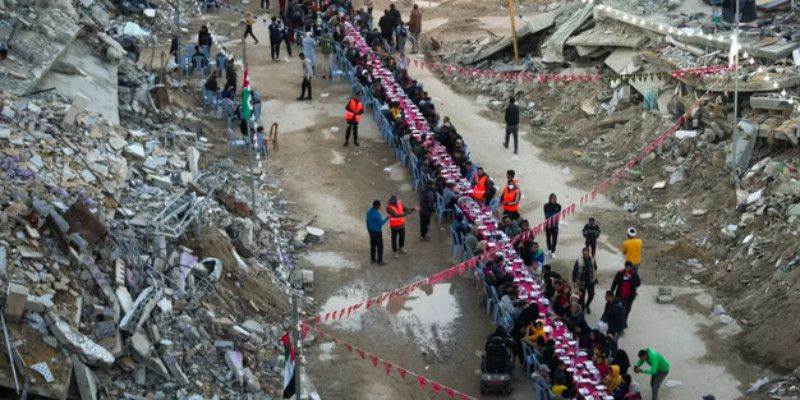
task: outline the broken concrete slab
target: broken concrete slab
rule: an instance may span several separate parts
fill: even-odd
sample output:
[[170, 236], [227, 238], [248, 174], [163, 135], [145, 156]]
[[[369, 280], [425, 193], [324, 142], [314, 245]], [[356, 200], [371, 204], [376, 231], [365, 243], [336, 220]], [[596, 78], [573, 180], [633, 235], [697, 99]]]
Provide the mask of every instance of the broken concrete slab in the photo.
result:
[[114, 364], [115, 358], [110, 352], [81, 333], [71, 327], [70, 324], [51, 311], [45, 314], [45, 319], [48, 325], [50, 332], [54, 335], [61, 345], [65, 346], [71, 351], [80, 355], [85, 360], [87, 364], [94, 366], [101, 366], [108, 367]]
[[597, 27], [567, 39], [566, 44], [570, 46], [581, 46], [602, 47], [606, 46], [636, 49], [641, 48], [648, 40], [645, 35], [632, 32], [625, 33], [613, 32], [609, 32], [606, 27]]
[[[558, 13], [551, 12], [549, 13], [539, 14], [528, 20], [526, 24], [522, 25], [517, 32], [517, 40], [520, 42], [527, 40], [528, 36], [538, 33], [552, 26]], [[504, 37], [473, 54], [465, 57], [462, 61], [465, 64], [474, 64], [505, 50], [512, 46], [512, 37]]]
[[544, 41], [541, 46], [542, 61], [548, 63], [558, 63], [564, 61], [563, 51], [565, 43], [576, 29], [578, 29], [592, 14], [594, 4], [590, 2], [586, 4], [575, 12], [567, 21], [558, 26], [555, 32]]
[[28, 296], [28, 289], [26, 286], [13, 282], [8, 284], [4, 312], [5, 319], [10, 322], [17, 322], [21, 320], [25, 310]]
[[93, 371], [84, 364], [76, 355], [72, 355], [71, 359], [76, 382], [79, 392], [81, 400], [98, 400], [97, 391], [96, 378]]
[[76, 120], [77, 116], [85, 111], [87, 106], [89, 103], [89, 99], [85, 96], [81, 94], [75, 94], [69, 109], [67, 111], [61, 123], [62, 127], [69, 129], [73, 128]]
[[128, 311], [124, 316], [120, 322], [119, 327], [122, 331], [133, 333], [139, 330], [146, 320], [149, 318], [150, 314], [163, 295], [163, 289], [150, 286], [141, 292]]
[[172, 376], [172, 377], [176, 379], [178, 384], [185, 387], [190, 385], [190, 382], [174, 355], [166, 348], [161, 351], [162, 360]]

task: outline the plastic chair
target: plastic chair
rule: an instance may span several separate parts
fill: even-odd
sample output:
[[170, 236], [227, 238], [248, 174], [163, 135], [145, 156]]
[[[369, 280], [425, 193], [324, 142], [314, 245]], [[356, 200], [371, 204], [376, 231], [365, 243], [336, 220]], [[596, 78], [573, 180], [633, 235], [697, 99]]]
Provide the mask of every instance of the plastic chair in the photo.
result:
[[205, 88], [205, 82], [203, 82], [202, 94], [203, 110], [206, 114], [207, 113], [211, 112], [212, 114], [216, 113], [219, 107], [220, 103], [218, 94], [212, 91]]
[[207, 45], [201, 45], [200, 48], [201, 52], [205, 55], [207, 59], [209, 59], [211, 58], [210, 53], [210, 47]]
[[524, 341], [522, 341], [523, 359], [523, 364], [525, 368], [526, 376], [530, 377], [534, 372], [538, 370], [539, 362], [535, 352], [531, 345]]
[[507, 311], [503, 310], [499, 310], [500, 312], [500, 318], [499, 325], [502, 325], [507, 331], [511, 331], [513, 327], [513, 319], [509, 313]]
[[500, 200], [500, 198], [498, 197], [491, 199], [489, 206], [491, 210], [492, 213], [494, 214], [499, 206]]
[[454, 212], [453, 209], [447, 208], [445, 204], [442, 196], [438, 193], [435, 193], [436, 197], [436, 208], [437, 220], [440, 225], [446, 216], [450, 216], [452, 218]]
[[227, 66], [228, 58], [224, 53], [220, 52], [215, 57], [216, 66], [217, 70], [221, 72], [225, 70]]
[[242, 138], [238, 138], [234, 135], [233, 130], [229, 128], [227, 131], [228, 135], [229, 151], [229, 157], [232, 157], [233, 153], [233, 150], [237, 147], [241, 148], [244, 153], [247, 147], [247, 141]]
[[208, 66], [208, 62], [207, 58], [201, 55], [196, 54], [191, 57], [192, 66], [195, 66], [193, 72], [195, 74], [199, 73], [207, 76], [209, 67]]
[[486, 290], [487, 294], [486, 307], [486, 312], [487, 316], [491, 314], [490, 313], [493, 309], [493, 308], [496, 304], [496, 300], [495, 302], [496, 296], [492, 294], [496, 292], [493, 286], [491, 286], [486, 283], [484, 283]]
[[460, 233], [458, 232], [451, 226], [450, 228], [451, 240], [451, 257], [455, 259], [459, 249], [463, 247], [463, 239]]

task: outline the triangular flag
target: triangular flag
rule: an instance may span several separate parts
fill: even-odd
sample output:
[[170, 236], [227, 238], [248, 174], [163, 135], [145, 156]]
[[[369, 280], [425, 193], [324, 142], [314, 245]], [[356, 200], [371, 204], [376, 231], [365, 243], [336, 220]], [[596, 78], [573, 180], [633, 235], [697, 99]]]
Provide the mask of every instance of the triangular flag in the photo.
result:
[[373, 364], [374, 367], [377, 367], [379, 362], [379, 358], [374, 355], [370, 354], [369, 356], [370, 360]]
[[403, 368], [399, 367], [395, 367], [398, 373], [401, 377], [401, 378], [405, 379], [406, 377], [407, 371]]
[[426, 387], [427, 383], [427, 379], [424, 377], [420, 375], [417, 376], [417, 377], [420, 389], [420, 390], [424, 390]]
[[356, 349], [361, 359], [364, 360], [365, 358], [365, 353], [364, 351], [360, 349]]
[[353, 348], [352, 345], [346, 343], [344, 344], [346, 348], [349, 351], [347, 352], [352, 352]]
[[392, 363], [384, 360], [383, 363], [384, 369], [387, 375], [390, 375], [392, 370]]
[[439, 395], [441, 389], [441, 385], [438, 383], [434, 381], [431, 381], [431, 386], [433, 390], [436, 395]]
[[469, 396], [463, 393], [459, 393], [459, 397], [460, 396], [462, 400], [469, 400]]
[[451, 397], [452, 398], [454, 396], [455, 392], [452, 388], [446, 387], [445, 388], [445, 393]]

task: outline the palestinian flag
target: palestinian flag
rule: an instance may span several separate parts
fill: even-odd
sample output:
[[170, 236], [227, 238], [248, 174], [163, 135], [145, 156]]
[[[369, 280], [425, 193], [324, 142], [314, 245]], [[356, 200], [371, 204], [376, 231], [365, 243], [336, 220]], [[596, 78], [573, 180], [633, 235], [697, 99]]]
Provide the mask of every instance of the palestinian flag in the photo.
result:
[[250, 121], [252, 113], [252, 103], [251, 92], [248, 74], [249, 68], [246, 64], [245, 67], [243, 77], [242, 103], [241, 106], [242, 111], [242, 115], [245, 120]]
[[[284, 346], [285, 352], [284, 384], [283, 382], [283, 398], [286, 399], [293, 397], [295, 394], [295, 351], [288, 332], [279, 339]], [[245, 83], [246, 81], [246, 69], [245, 71]]]

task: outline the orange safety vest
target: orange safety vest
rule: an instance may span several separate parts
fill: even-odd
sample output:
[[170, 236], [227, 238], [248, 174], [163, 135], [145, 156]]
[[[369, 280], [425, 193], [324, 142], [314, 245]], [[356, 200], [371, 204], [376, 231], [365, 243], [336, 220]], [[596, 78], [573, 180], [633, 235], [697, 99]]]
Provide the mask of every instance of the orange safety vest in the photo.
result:
[[484, 198], [486, 190], [486, 183], [488, 178], [487, 174], [479, 178], [476, 174], [475, 179], [477, 183], [474, 188], [474, 198], [477, 200], [481, 200]]
[[390, 209], [397, 215], [401, 215], [401, 217], [392, 217], [390, 213], [389, 217], [389, 221], [390, 227], [400, 227], [404, 225], [406, 219], [402, 216], [404, 213], [404, 208], [402, 203], [398, 198], [396, 206], [390, 205], [386, 206]]
[[508, 187], [505, 187], [503, 193], [503, 207], [504, 211], [513, 212], [518, 211], [519, 207], [519, 203], [512, 205], [508, 204], [514, 201], [517, 197], [520, 189], [516, 188], [511, 191], [508, 190]]
[[346, 110], [345, 117], [347, 121], [355, 121], [357, 124], [360, 123], [360, 116], [363, 111], [363, 102], [357, 100], [354, 98], [349, 101]]

